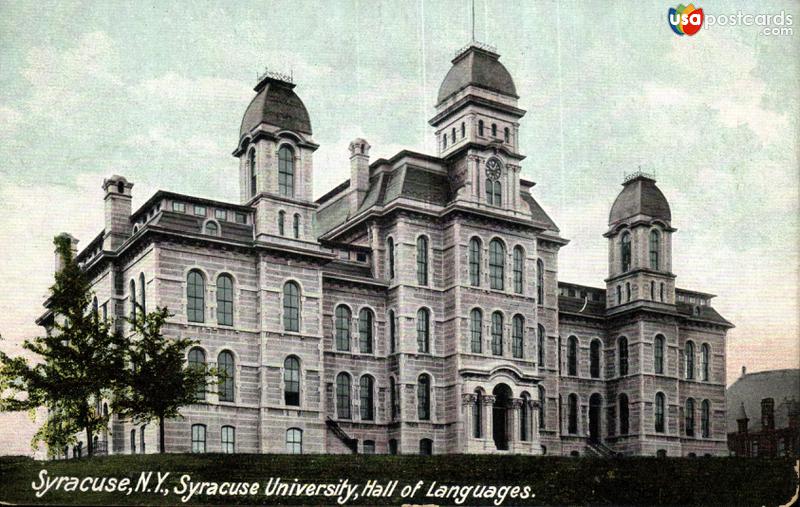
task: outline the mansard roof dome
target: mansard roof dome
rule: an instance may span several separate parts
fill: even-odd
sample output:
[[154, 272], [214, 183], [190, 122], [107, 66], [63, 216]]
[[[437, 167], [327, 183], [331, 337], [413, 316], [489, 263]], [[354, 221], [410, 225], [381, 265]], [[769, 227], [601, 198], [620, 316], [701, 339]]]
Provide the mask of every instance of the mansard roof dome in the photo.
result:
[[499, 62], [499, 54], [481, 46], [473, 44], [456, 56], [452, 61], [453, 65], [445, 77], [439, 89], [437, 103], [441, 103], [452, 95], [471, 85], [502, 94], [518, 98], [515, 85], [510, 74], [503, 64]]
[[244, 115], [240, 129], [240, 138], [258, 126], [263, 123], [283, 129], [310, 135], [312, 131], [309, 114], [304, 104], [293, 90], [295, 85], [287, 81], [270, 77], [264, 77], [255, 88], [257, 94], [248, 107]]
[[643, 173], [637, 173], [636, 175], [627, 179], [623, 184], [624, 188], [617, 197], [612, 206], [609, 218], [609, 225], [614, 225], [638, 215], [644, 215], [654, 219], [662, 220], [668, 224], [671, 220], [671, 212], [669, 204], [665, 196], [656, 185], [653, 178]]

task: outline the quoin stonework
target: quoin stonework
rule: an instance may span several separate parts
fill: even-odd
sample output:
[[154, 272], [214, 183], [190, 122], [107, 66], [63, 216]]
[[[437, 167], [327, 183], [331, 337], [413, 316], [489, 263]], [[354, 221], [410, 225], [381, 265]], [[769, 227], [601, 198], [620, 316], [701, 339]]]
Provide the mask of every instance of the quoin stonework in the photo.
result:
[[[166, 426], [166, 452], [309, 453], [486, 453], [578, 455], [726, 455], [725, 340], [730, 324], [711, 307], [711, 294], [677, 288], [672, 256], [674, 229], [669, 205], [652, 176], [638, 171], [627, 178], [610, 211], [607, 230], [597, 232], [608, 244], [608, 271], [602, 288], [577, 285], [558, 280], [558, 254], [569, 242], [531, 194], [534, 183], [521, 178], [525, 148], [519, 145], [521, 110], [514, 81], [494, 49], [476, 42], [458, 52], [439, 89], [435, 116], [429, 120], [439, 148], [435, 155], [401, 151], [389, 159], [370, 160], [370, 142], [357, 138], [350, 143], [350, 178], [318, 199], [312, 198], [315, 144], [311, 119], [290, 78], [266, 73], [255, 86], [255, 96], [245, 111], [233, 155], [239, 159], [240, 204], [159, 191], [135, 212], [130, 204], [133, 184], [120, 175], [105, 179], [104, 228], [77, 256], [92, 278], [96, 311], [130, 333], [125, 316], [165, 305], [175, 314], [164, 332], [199, 340], [199, 346], [186, 351], [188, 364], [215, 367], [229, 373], [224, 383], [212, 386]], [[157, 453], [157, 428], [136, 426], [113, 415], [108, 430], [96, 436], [100, 453]], [[46, 312], [38, 322], [49, 327], [54, 316]]]

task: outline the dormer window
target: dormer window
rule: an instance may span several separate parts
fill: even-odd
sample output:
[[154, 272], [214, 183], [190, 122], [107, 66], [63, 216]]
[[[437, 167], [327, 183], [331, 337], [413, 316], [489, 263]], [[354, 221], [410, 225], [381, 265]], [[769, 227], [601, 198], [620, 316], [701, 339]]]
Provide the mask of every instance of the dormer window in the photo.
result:
[[235, 222], [239, 224], [246, 224], [246, 216], [245, 214], [240, 212], [236, 212], [235, 215]]
[[185, 204], [181, 202], [173, 201], [172, 204], [172, 211], [174, 212], [185, 213]]
[[194, 214], [200, 216], [206, 216], [206, 207], [201, 205], [195, 205], [194, 208]]
[[226, 221], [227, 219], [227, 211], [223, 209], [218, 209], [216, 210], [215, 211], [215, 218], [218, 220], [222, 221]]

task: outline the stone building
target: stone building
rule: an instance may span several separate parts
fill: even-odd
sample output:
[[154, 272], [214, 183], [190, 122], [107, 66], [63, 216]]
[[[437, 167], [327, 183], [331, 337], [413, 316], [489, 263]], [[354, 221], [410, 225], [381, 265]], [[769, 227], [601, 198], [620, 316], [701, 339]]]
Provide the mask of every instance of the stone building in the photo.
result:
[[728, 415], [727, 420], [728, 444], [731, 454], [736, 456], [753, 457], [800, 456], [800, 369], [787, 369], [748, 373], [742, 366], [742, 374], [727, 390]]
[[[211, 365], [229, 372], [229, 379], [199, 395], [197, 403], [183, 409], [184, 419], [167, 422], [167, 452], [439, 453], [598, 454], [725, 454], [725, 334], [731, 325], [710, 306], [710, 294], [676, 288], [672, 262], [672, 228], [669, 204], [652, 177], [639, 172], [628, 177], [611, 210], [605, 238], [609, 246], [609, 271], [603, 289], [558, 282], [558, 253], [568, 242], [531, 193], [534, 183], [521, 178], [524, 148], [519, 145], [520, 120], [524, 115], [513, 79], [493, 48], [474, 43], [458, 53], [440, 87], [431, 124], [439, 146], [436, 155], [402, 151], [388, 159], [370, 160], [370, 143], [360, 138], [350, 143], [350, 178], [318, 199], [312, 199], [315, 143], [309, 114], [287, 78], [271, 74], [263, 76], [244, 115], [233, 156], [239, 158], [239, 204], [159, 191], [137, 210], [131, 210], [132, 183], [120, 175], [105, 179], [105, 227], [77, 256], [93, 279], [98, 311], [128, 332], [123, 316], [165, 305], [175, 314], [165, 332], [200, 340], [200, 346], [186, 352], [190, 365]], [[97, 437], [114, 453], [156, 452], [156, 431], [115, 418], [108, 432]]]

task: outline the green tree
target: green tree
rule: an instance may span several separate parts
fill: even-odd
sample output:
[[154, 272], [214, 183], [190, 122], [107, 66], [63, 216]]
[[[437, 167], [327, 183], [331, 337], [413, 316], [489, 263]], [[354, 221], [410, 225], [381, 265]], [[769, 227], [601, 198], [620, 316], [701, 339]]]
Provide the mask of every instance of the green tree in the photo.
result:
[[157, 419], [159, 427], [159, 452], [165, 453], [165, 432], [164, 425], [167, 418], [180, 417], [179, 408], [196, 402], [198, 393], [205, 392], [208, 382], [218, 375], [214, 370], [205, 368], [193, 368], [186, 365], [185, 358], [186, 350], [198, 342], [187, 338], [165, 338], [162, 329], [166, 321], [171, 315], [166, 308], [158, 308], [150, 313], [139, 312], [131, 322], [135, 333], [125, 351], [125, 365], [121, 381], [114, 392], [113, 409], [115, 413], [131, 418], [136, 424], [144, 424]]
[[47, 420], [34, 437], [32, 446], [44, 441], [51, 455], [59, 454], [65, 445], [74, 441], [76, 431], [86, 431], [88, 455], [93, 455], [93, 437], [95, 430], [107, 424], [107, 417], [98, 407], [99, 401], [113, 389], [122, 365], [122, 352], [125, 347], [123, 338], [112, 331], [110, 325], [98, 317], [97, 312], [90, 308], [92, 294], [89, 280], [74, 258], [71, 248], [71, 238], [65, 234], [55, 237], [56, 252], [62, 260], [62, 267], [55, 275], [55, 284], [50, 288], [49, 309], [54, 313], [53, 326], [46, 335], [23, 341], [23, 348], [34, 355], [36, 360], [33, 364], [23, 356], [11, 357], [0, 351], [0, 411], [34, 411], [41, 406], [48, 409]]

